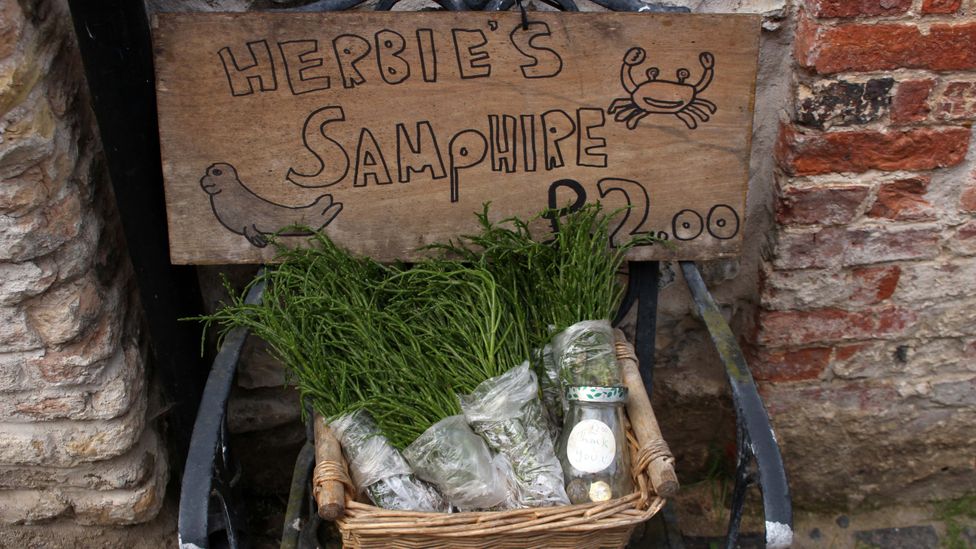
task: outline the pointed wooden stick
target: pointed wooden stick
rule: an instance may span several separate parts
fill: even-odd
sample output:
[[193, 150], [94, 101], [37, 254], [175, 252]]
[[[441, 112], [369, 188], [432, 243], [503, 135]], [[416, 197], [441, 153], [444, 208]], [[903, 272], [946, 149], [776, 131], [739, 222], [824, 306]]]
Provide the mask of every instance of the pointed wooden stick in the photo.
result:
[[313, 492], [318, 508], [318, 513], [321, 518], [332, 521], [341, 516], [345, 513], [345, 497], [349, 479], [340, 445], [323, 418], [317, 414], [314, 416], [315, 456], [316, 466], [313, 472]]
[[664, 440], [639, 371], [637, 359], [631, 344], [627, 342], [622, 331], [615, 329], [617, 356], [623, 381], [628, 390], [627, 413], [635, 436], [639, 442], [638, 459], [641, 463], [633, 464], [637, 467], [646, 466], [652, 486], [657, 494], [664, 498], [671, 498], [677, 493], [679, 485], [673, 466], [674, 460]]

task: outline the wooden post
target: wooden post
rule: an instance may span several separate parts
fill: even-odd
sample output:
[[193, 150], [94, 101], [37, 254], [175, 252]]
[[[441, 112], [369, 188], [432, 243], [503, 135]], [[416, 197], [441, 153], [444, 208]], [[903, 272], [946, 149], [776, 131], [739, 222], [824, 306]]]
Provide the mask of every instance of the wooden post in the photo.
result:
[[[616, 329], [617, 356], [624, 384], [628, 389], [627, 412], [633, 431], [642, 449], [651, 445], [663, 443], [663, 438], [654, 412], [640, 376], [636, 357], [632, 345], [626, 341], [622, 331]], [[673, 466], [673, 457], [664, 452], [654, 452], [647, 466], [648, 474], [655, 492], [663, 498], [673, 497], [677, 492], [679, 485]]]
[[314, 417], [315, 457], [316, 464], [313, 475], [313, 492], [318, 508], [318, 513], [321, 518], [332, 521], [344, 514], [345, 510], [345, 497], [346, 487], [341, 479], [329, 478], [336, 476], [330, 473], [337, 472], [345, 475], [346, 467], [339, 442], [332, 433], [324, 418], [316, 414]]

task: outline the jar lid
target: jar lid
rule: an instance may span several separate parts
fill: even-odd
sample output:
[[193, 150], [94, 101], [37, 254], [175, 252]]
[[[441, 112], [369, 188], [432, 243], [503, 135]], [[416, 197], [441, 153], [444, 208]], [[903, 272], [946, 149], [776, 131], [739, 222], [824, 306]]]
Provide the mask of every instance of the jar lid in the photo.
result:
[[627, 401], [627, 388], [620, 386], [610, 386], [606, 387], [598, 386], [569, 386], [566, 391], [566, 396], [567, 400], [574, 400], [586, 402], [607, 403], [622, 403]]

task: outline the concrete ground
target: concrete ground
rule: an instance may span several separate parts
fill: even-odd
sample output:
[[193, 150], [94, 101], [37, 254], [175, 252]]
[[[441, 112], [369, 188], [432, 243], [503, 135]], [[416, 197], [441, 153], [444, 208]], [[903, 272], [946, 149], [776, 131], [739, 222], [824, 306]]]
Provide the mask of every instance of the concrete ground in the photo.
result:
[[174, 498], [169, 498], [157, 518], [148, 523], [124, 527], [98, 527], [80, 526], [67, 521], [61, 521], [32, 525], [0, 526], [0, 548], [37, 549], [149, 549], [177, 547], [176, 523], [177, 509]]
[[[794, 516], [794, 548], [805, 549], [847, 548], [858, 549], [957, 549], [976, 548], [976, 495], [956, 501], [937, 504], [922, 504], [910, 507], [896, 506], [850, 513], [834, 513], [799, 511]], [[724, 536], [728, 515], [722, 491], [707, 483], [683, 487], [676, 503], [678, 520], [686, 549], [707, 549], [724, 547]], [[760, 542], [761, 520], [755, 513], [761, 506], [754, 488], [743, 521], [743, 535], [739, 546], [744, 548], [763, 547]]]
[[[800, 512], [796, 513], [794, 547], [801, 549], [957, 549], [976, 548], [976, 496], [951, 505], [904, 507], [894, 507], [855, 513], [820, 513]], [[175, 496], [171, 493], [160, 515], [150, 523], [119, 528], [83, 527], [66, 521], [34, 525], [0, 527], [0, 548], [78, 549], [82, 548], [145, 549], [177, 546], [176, 525], [177, 509]], [[685, 549], [716, 549], [724, 547], [723, 538], [727, 511], [720, 508], [721, 499], [708, 486], [692, 486], [684, 489], [676, 507]], [[276, 548], [284, 504], [269, 500], [258, 502], [252, 516], [252, 547], [267, 549]], [[662, 549], [667, 530], [663, 522], [649, 524], [642, 539], [632, 543], [631, 549]], [[761, 547], [757, 518], [747, 518], [739, 547], [746, 549]], [[339, 546], [330, 542], [326, 549], [333, 549]]]

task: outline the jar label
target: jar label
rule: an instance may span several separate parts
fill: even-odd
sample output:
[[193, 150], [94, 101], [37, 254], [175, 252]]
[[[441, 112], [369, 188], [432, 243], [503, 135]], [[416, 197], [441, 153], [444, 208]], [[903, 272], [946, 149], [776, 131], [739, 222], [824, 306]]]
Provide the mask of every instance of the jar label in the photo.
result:
[[616, 445], [614, 435], [610, 427], [598, 420], [592, 419], [587, 419], [581, 421], [573, 427], [567, 442], [567, 457], [571, 465], [578, 470], [588, 473], [597, 473], [609, 467], [613, 462], [616, 451]]

